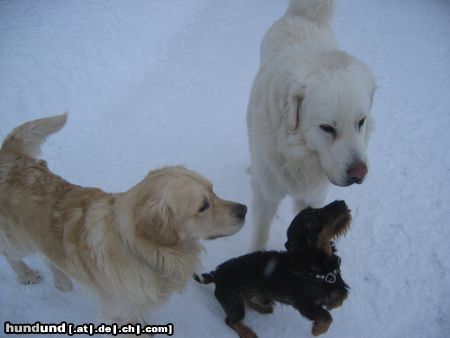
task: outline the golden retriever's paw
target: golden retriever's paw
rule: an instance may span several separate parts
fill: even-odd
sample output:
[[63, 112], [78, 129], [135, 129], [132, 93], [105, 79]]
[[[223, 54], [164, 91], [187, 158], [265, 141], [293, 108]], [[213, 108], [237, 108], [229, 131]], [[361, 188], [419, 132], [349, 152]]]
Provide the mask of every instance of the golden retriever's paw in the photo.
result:
[[61, 291], [65, 292], [74, 290], [73, 289], [73, 285], [70, 278], [65, 273], [50, 262], [48, 262], [48, 265], [52, 274], [53, 278], [54, 286]]
[[28, 285], [40, 283], [42, 280], [42, 278], [38, 271], [29, 269], [25, 271], [18, 276], [19, 281], [21, 284]]
[[66, 280], [58, 280], [54, 282], [54, 286], [61, 291], [66, 292], [72, 291], [73, 289], [73, 285], [70, 279], [67, 278]]

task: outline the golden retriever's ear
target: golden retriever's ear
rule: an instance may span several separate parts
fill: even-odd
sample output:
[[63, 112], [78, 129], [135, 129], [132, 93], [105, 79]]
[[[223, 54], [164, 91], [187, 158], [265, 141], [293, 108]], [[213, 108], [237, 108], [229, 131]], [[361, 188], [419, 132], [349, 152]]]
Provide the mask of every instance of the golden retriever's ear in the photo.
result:
[[173, 246], [178, 242], [179, 238], [175, 226], [175, 216], [173, 210], [164, 202], [160, 202], [148, 207], [144, 204], [136, 213], [136, 235], [151, 240], [158, 244], [165, 246]]
[[306, 87], [302, 86], [301, 88], [298, 88], [290, 92], [288, 98], [288, 108], [286, 116], [287, 122], [288, 127], [290, 131], [294, 131], [298, 128], [299, 124], [300, 117], [300, 113]]

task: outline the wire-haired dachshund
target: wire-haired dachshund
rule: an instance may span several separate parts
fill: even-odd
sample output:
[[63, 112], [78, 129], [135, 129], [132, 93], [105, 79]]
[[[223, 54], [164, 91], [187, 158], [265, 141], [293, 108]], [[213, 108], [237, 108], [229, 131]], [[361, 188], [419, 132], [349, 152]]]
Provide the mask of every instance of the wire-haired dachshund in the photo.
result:
[[341, 306], [348, 294], [348, 287], [341, 277], [340, 268], [340, 259], [336, 254], [336, 250], [332, 239], [344, 234], [350, 226], [351, 218], [351, 213], [344, 201], [336, 201], [320, 209], [308, 208], [300, 212], [294, 219], [288, 229], [287, 234], [286, 251], [259, 251], [229, 260], [218, 266], [215, 271], [193, 277], [202, 284], [215, 283], [215, 296], [222, 306], [226, 314], [225, 322], [242, 337], [253, 338], [257, 336], [252, 330], [241, 322], [245, 315], [244, 300], [249, 306], [262, 313], [269, 313], [273, 312], [274, 301], [291, 305], [307, 318], [313, 321], [312, 334], [316, 336], [326, 332], [332, 321], [332, 317], [325, 307], [329, 310]]

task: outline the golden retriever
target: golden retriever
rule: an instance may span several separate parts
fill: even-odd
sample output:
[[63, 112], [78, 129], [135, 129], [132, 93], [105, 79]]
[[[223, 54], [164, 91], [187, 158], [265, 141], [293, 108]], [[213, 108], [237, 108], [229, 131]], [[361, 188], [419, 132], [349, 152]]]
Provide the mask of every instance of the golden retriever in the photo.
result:
[[243, 226], [247, 209], [245, 205], [221, 199], [214, 193], [210, 182], [197, 173], [178, 166], [167, 167], [150, 172], [140, 183], [123, 193], [107, 193], [99, 189], [82, 187], [69, 183], [49, 170], [45, 161], [36, 159], [41, 145], [47, 136], [61, 129], [66, 121], [66, 114], [28, 122], [14, 129], [4, 142], [0, 151], [0, 250], [16, 273], [21, 283], [37, 283], [41, 277], [23, 262], [22, 258], [38, 250], [46, 257], [57, 288], [64, 291], [72, 290], [72, 284], [68, 276], [95, 290], [102, 301], [104, 318], [117, 323], [143, 323], [143, 312], [167, 301], [171, 293], [182, 291], [199, 265], [199, 254], [203, 248], [198, 239], [210, 239], [234, 234]]

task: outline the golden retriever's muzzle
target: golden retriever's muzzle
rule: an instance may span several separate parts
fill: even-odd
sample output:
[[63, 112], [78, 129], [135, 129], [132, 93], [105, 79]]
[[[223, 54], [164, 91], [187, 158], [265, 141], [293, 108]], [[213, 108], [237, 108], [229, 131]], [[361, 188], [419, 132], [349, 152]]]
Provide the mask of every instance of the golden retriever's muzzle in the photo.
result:
[[211, 240], [222, 237], [226, 237], [234, 234], [240, 230], [244, 224], [245, 220], [245, 217], [247, 213], [247, 207], [243, 204], [231, 202], [227, 202], [231, 210], [229, 214], [234, 221], [228, 227], [227, 231], [212, 235], [206, 239]]

